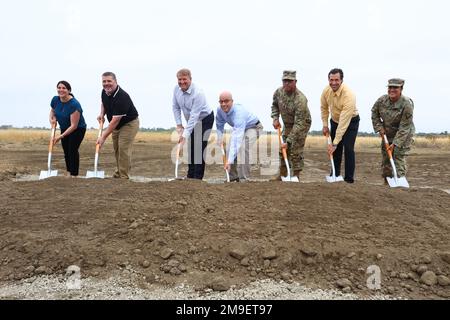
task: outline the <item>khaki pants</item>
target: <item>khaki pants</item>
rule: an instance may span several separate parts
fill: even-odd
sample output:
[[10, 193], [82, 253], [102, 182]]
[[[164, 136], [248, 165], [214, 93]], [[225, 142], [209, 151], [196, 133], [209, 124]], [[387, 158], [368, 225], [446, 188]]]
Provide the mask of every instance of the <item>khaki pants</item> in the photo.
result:
[[255, 156], [257, 156], [257, 151], [252, 149], [256, 147], [255, 143], [264, 127], [260, 123], [254, 127], [250, 128], [246, 130], [237, 156], [234, 162], [230, 167], [230, 181], [237, 180], [245, 180], [249, 178], [250, 174], [251, 167], [251, 163], [256, 163]]
[[113, 177], [117, 178], [129, 178], [129, 174], [131, 167], [131, 163], [132, 147], [134, 139], [139, 129], [139, 118], [129, 122], [123, 126], [119, 129], [112, 132], [112, 137], [117, 167]]

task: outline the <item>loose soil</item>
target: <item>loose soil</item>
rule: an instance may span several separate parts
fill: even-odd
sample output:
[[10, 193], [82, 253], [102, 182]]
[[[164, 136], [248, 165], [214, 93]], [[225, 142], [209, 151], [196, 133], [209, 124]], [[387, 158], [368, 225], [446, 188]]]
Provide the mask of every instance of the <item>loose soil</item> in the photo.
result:
[[[103, 179], [72, 179], [61, 176], [39, 181], [19, 181], [28, 176], [36, 176], [46, 168], [46, 146], [44, 142], [36, 144], [16, 144], [0, 143], [0, 266], [0, 286], [41, 275], [64, 275], [70, 265], [80, 266], [82, 277], [105, 279], [118, 272], [133, 272], [140, 287], [187, 284], [199, 290], [226, 290], [232, 286], [241, 286], [258, 279], [270, 279], [301, 283], [311, 288], [340, 289], [366, 297], [375, 293], [367, 287], [367, 267], [376, 266], [381, 269], [381, 289], [375, 292], [398, 297], [429, 299], [450, 298], [450, 286], [445, 284], [450, 274], [450, 154], [436, 150], [414, 150], [408, 160], [410, 189], [391, 189], [383, 184], [379, 174], [379, 149], [358, 150], [356, 182], [327, 184], [324, 178], [329, 169], [329, 162], [322, 149], [305, 149], [306, 166], [300, 184], [266, 181], [269, 177], [259, 175], [259, 167], [255, 165], [252, 172], [255, 182], [218, 184], [190, 180], [163, 182], [135, 182], [140, 177], [171, 178], [174, 167], [170, 155], [173, 143], [138, 141], [134, 147], [132, 181], [109, 178]], [[81, 156], [80, 175], [93, 168], [92, 144], [84, 143], [80, 151]], [[107, 144], [102, 151], [100, 168], [109, 176], [113, 173], [114, 163], [111, 146]], [[221, 165], [207, 165], [206, 180], [222, 181], [224, 177]], [[54, 154], [54, 168], [64, 173], [63, 155], [59, 147]]]

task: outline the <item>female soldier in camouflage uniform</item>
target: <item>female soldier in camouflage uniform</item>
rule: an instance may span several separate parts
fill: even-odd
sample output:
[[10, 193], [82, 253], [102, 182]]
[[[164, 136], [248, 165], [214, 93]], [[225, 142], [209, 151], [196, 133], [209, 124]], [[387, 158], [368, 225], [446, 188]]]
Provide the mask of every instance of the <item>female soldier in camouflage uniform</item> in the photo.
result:
[[[384, 95], [377, 100], [372, 109], [372, 120], [374, 131], [382, 134], [386, 134], [388, 140], [392, 151], [395, 165], [399, 177], [405, 176], [407, 171], [406, 157], [410, 150], [412, 144], [415, 131], [413, 120], [413, 113], [414, 105], [412, 100], [402, 94], [404, 84], [404, 80], [396, 78], [388, 80], [388, 94]], [[392, 170], [388, 156], [383, 141], [381, 145], [382, 155], [382, 174], [383, 178], [392, 177]]]

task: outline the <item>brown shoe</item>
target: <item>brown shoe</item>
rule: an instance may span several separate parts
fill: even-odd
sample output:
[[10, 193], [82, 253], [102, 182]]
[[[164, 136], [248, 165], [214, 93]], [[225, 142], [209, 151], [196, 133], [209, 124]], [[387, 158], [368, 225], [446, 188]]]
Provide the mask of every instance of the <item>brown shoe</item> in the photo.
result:
[[272, 177], [269, 181], [282, 181], [281, 176], [279, 175], [277, 176]]
[[299, 178], [300, 178], [300, 174], [301, 170], [294, 170], [294, 174], [293, 175]]

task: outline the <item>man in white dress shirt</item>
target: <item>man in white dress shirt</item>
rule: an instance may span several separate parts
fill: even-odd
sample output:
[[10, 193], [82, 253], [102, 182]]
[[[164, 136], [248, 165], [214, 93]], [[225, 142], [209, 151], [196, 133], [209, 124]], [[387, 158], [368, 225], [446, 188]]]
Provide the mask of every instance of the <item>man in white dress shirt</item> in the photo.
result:
[[263, 127], [258, 118], [254, 115], [245, 109], [242, 105], [234, 103], [231, 92], [225, 91], [220, 94], [219, 100], [220, 106], [217, 110], [216, 121], [218, 145], [222, 143], [224, 126], [227, 122], [232, 128], [232, 134], [230, 140], [230, 146], [228, 152], [227, 162], [224, 167], [230, 173], [230, 181], [245, 181], [250, 176], [251, 149], [259, 136]]
[[[186, 69], [182, 69], [177, 72], [178, 85], [175, 87], [173, 97], [173, 111], [179, 135], [179, 143], [182, 145], [188, 141], [188, 171], [187, 178], [198, 179], [202, 180], [204, 175], [205, 167], [205, 161], [204, 152], [206, 148], [210, 134], [214, 121], [214, 112], [208, 105], [204, 93], [192, 83], [192, 78], [190, 70]], [[181, 113], [182, 111], [186, 122], [185, 128], [182, 123]]]

